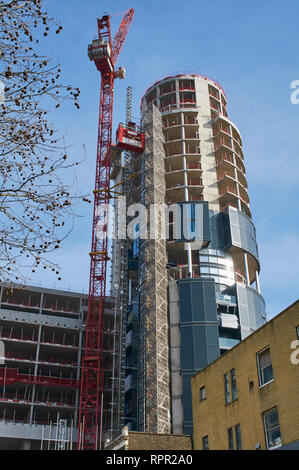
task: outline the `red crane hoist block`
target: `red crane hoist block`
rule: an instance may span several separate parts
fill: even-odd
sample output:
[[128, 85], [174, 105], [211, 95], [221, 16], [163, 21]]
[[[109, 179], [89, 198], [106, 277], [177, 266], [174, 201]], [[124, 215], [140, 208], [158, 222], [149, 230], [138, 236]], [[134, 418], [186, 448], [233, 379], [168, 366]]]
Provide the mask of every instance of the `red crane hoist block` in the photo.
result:
[[116, 147], [137, 153], [141, 154], [144, 150], [145, 142], [145, 134], [137, 131], [132, 127], [120, 123], [117, 130], [116, 137]]

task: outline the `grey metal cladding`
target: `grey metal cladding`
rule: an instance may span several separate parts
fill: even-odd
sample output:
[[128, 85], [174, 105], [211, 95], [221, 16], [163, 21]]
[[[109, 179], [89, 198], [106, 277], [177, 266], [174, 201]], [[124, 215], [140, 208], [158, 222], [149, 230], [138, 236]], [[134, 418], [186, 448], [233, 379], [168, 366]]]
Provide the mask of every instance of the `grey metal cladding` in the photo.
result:
[[224, 227], [223, 229], [225, 241], [228, 249], [231, 246], [239, 247], [249, 253], [257, 260], [259, 259], [258, 254], [258, 248], [256, 240], [256, 231], [253, 223], [249, 217], [244, 213], [237, 209], [232, 207], [228, 207], [227, 212], [227, 216], [224, 215], [223, 219]]

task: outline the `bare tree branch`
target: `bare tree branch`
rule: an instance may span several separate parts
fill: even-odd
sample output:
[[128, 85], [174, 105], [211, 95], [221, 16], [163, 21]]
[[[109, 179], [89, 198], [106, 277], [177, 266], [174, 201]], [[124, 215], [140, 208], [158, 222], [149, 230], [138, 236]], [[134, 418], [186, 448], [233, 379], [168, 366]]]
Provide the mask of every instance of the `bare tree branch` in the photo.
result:
[[22, 272], [24, 267], [30, 267], [33, 273], [39, 267], [53, 270], [60, 280], [59, 267], [48, 259], [48, 254], [58, 249], [63, 241], [73, 229], [75, 213], [73, 208], [75, 203], [81, 200], [91, 203], [87, 197], [77, 194], [73, 180], [68, 186], [65, 181], [72, 168], [82, 162], [67, 163], [67, 150], [63, 137], [59, 137], [46, 117], [52, 103], [57, 109], [65, 99], [70, 99], [78, 109], [78, 100], [80, 93], [78, 88], [60, 83], [61, 65], [51, 65], [50, 58], [39, 53], [39, 44], [41, 38], [46, 38], [52, 29], [58, 35], [63, 28], [53, 18], [49, 18], [43, 6], [43, 0], [0, 0], [0, 280], [5, 281], [26, 281]]

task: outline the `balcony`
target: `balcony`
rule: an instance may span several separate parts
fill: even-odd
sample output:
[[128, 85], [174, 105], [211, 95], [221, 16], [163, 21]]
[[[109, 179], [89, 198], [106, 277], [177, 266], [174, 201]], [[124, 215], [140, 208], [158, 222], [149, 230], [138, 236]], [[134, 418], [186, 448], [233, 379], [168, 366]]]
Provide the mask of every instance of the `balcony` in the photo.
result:
[[195, 84], [194, 80], [179, 80], [179, 91], [195, 91]]
[[199, 163], [195, 163], [187, 162], [186, 167], [187, 171], [188, 170], [202, 171], [201, 164]]
[[171, 82], [165, 83], [165, 84], [160, 86], [160, 96], [163, 96], [167, 94], [172, 93], [176, 91], [175, 82], [173, 81]]
[[219, 190], [219, 196], [220, 204], [223, 205], [231, 204], [231, 203], [235, 204], [235, 207], [238, 207], [238, 197], [236, 188], [232, 186], [225, 186], [225, 187]]
[[190, 101], [186, 101], [184, 102], [169, 104], [164, 106], [160, 106], [160, 112], [163, 113], [174, 111], [187, 108], [196, 108], [197, 106], [196, 102]]
[[220, 99], [219, 95], [219, 91], [215, 88], [210, 85], [208, 87], [209, 91], [209, 95], [217, 99], [218, 100]]
[[[187, 278], [189, 277], [188, 266], [189, 265], [178, 265], [177, 267], [173, 267], [168, 269], [167, 272], [169, 277], [173, 280], [177, 280]], [[192, 268], [191, 278], [196, 278], [200, 277], [199, 272], [199, 266], [197, 265], [193, 265]]]
[[217, 182], [221, 184], [222, 183], [236, 182], [235, 177], [233, 171], [223, 171], [225, 172], [221, 172], [217, 173]]
[[216, 139], [215, 140], [214, 145], [215, 143], [215, 152], [219, 151], [220, 150], [224, 151], [227, 149], [231, 151], [232, 151], [232, 149], [230, 139], [229, 137], [220, 137]]

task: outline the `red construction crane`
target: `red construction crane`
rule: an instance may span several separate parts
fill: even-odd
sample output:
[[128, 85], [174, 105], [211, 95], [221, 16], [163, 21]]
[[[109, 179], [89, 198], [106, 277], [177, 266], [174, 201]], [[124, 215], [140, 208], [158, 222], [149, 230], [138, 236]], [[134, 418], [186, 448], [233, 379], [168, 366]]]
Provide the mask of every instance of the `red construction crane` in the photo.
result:
[[108, 241], [107, 237], [108, 217], [107, 205], [111, 197], [110, 182], [111, 152], [114, 78], [124, 78], [124, 68], [115, 69], [115, 65], [134, 16], [134, 9], [129, 9], [125, 13], [112, 43], [111, 36], [110, 19], [107, 15], [98, 20], [98, 39], [92, 41], [92, 44], [88, 46], [88, 53], [90, 60], [94, 62], [101, 75], [101, 85], [98, 136], [93, 220], [92, 237], [89, 292], [85, 353], [82, 359], [82, 364], [79, 418], [79, 426], [78, 449], [89, 450], [101, 449], [102, 431], [103, 393], [104, 389], [102, 360], [103, 344], [103, 319], [106, 285], [106, 276], [108, 256]]

